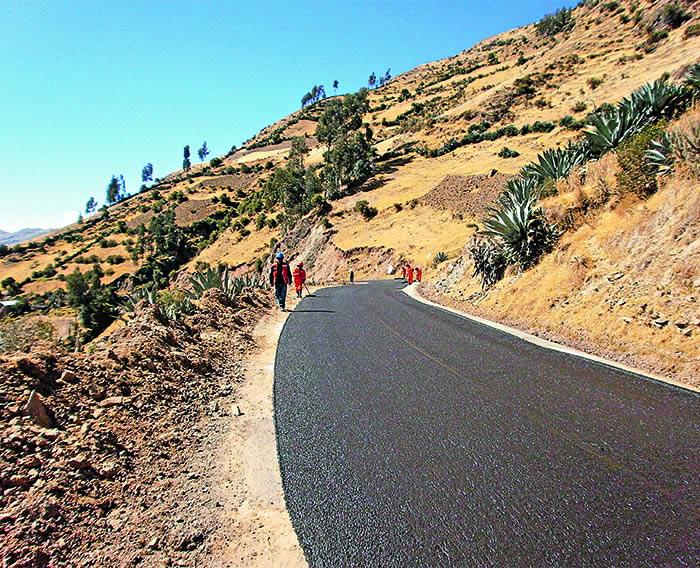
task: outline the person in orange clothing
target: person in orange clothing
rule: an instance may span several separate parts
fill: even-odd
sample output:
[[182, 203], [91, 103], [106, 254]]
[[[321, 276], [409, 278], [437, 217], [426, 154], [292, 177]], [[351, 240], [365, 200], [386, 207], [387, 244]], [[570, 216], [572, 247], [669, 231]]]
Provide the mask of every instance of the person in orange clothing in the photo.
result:
[[407, 277], [408, 283], [410, 286], [413, 282], [414, 278], [414, 268], [409, 265], [407, 268]]
[[422, 269], [421, 269], [418, 267], [416, 267], [415, 270], [415, 279], [420, 283], [422, 279]]
[[293, 277], [297, 298], [302, 298], [302, 292], [306, 279], [306, 273], [303, 267], [303, 262], [300, 262], [297, 266], [293, 273]]

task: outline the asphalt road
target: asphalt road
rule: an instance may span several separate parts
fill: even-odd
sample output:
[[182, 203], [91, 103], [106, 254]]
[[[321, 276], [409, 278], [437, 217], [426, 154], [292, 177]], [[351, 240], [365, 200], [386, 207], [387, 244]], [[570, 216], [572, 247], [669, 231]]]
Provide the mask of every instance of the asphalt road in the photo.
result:
[[700, 397], [596, 363], [546, 349], [407, 297], [396, 282], [373, 282], [368, 284], [325, 289], [302, 301], [288, 319], [278, 347], [275, 375], [275, 407], [279, 456], [286, 499], [295, 530], [311, 567], [368, 566], [700, 566]]

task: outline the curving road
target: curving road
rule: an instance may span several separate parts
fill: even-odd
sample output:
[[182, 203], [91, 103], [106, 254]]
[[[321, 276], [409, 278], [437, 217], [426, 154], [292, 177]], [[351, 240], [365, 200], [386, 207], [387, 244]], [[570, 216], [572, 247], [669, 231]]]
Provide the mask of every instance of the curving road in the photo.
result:
[[275, 375], [275, 408], [280, 465], [287, 504], [299, 540], [311, 567], [368, 566], [698, 566], [700, 562], [700, 400], [699, 396], [572, 356], [552, 351], [406, 297], [398, 283], [388, 281], [320, 290], [299, 304], [286, 323], [278, 347]]

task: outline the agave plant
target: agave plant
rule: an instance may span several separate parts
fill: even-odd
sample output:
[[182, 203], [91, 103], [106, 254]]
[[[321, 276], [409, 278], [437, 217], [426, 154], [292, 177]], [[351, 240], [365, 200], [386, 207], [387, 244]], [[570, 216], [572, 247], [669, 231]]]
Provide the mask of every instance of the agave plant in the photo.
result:
[[508, 261], [504, 252], [502, 245], [497, 242], [492, 238], [486, 238], [476, 237], [470, 242], [469, 249], [474, 265], [474, 271], [473, 276], [481, 277], [482, 289], [489, 288], [502, 278], [508, 265]]
[[446, 261], [447, 259], [448, 261], [448, 255], [444, 252], [439, 252], [434, 255], [433, 260], [433, 266], [436, 267], [441, 263]]
[[624, 98], [617, 107], [630, 107], [632, 111], [641, 116], [649, 123], [654, 122], [660, 119], [672, 117], [676, 112], [685, 108], [687, 99], [686, 90], [681, 86], [666, 81], [658, 80], [641, 86], [633, 92], [629, 98]]
[[122, 309], [123, 313], [134, 313], [136, 306], [141, 300], [145, 300], [150, 305], [156, 305], [157, 301], [157, 293], [155, 289], [147, 286], [143, 286], [125, 294], [126, 301], [125, 299]]
[[648, 116], [637, 112], [630, 101], [607, 113], [595, 114], [590, 118], [590, 125], [583, 130], [594, 155], [599, 156], [615, 148], [621, 143], [643, 129], [650, 122]]
[[505, 188], [498, 198], [499, 204], [505, 208], [525, 202], [531, 199], [535, 199], [539, 197], [538, 186], [535, 177], [525, 176], [520, 176], [507, 181]]
[[550, 149], [539, 155], [537, 163], [531, 163], [524, 167], [521, 172], [521, 176], [534, 178], [539, 184], [544, 183], [547, 179], [556, 180], [568, 176], [572, 170], [586, 162], [590, 158], [587, 145], [583, 144], [574, 144], [570, 143], [564, 148]]
[[649, 169], [657, 175], [665, 175], [670, 174], [673, 170], [675, 159], [675, 154], [671, 139], [668, 134], [664, 134], [659, 140], [651, 140], [650, 147], [645, 154], [646, 162]]
[[501, 209], [492, 209], [490, 217], [484, 220], [484, 229], [481, 234], [498, 240], [503, 246], [503, 251], [509, 263], [516, 264], [523, 270], [535, 264], [541, 255], [551, 250], [558, 237], [558, 233], [556, 227], [546, 221], [541, 208], [537, 207], [534, 198], [523, 203], [514, 204], [510, 207]]
[[189, 281], [191, 289], [188, 292], [188, 297], [192, 299], [199, 299], [206, 290], [215, 288], [221, 290], [232, 302], [245, 288], [259, 288], [263, 286], [262, 280], [254, 275], [249, 275], [241, 277], [235, 277], [230, 274], [228, 267], [221, 269], [208, 266], [197, 272], [190, 277]]
[[695, 96], [697, 97], [700, 90], [700, 63], [696, 63], [691, 67], [687, 73], [684, 78], [684, 85], [691, 90], [695, 92]]

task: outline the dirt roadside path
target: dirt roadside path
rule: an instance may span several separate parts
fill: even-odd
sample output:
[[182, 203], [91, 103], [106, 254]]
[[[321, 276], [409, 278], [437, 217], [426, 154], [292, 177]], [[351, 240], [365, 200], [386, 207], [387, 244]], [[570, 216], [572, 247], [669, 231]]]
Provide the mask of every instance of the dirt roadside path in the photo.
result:
[[245, 377], [230, 412], [232, 423], [218, 450], [220, 459], [212, 489], [212, 495], [221, 505], [221, 518], [216, 531], [211, 535], [209, 552], [202, 565], [208, 567], [301, 567], [307, 565], [286, 509], [277, 455], [273, 401], [274, 363], [278, 339], [289, 313], [274, 311], [262, 319], [252, 332], [257, 348], [246, 361]]

